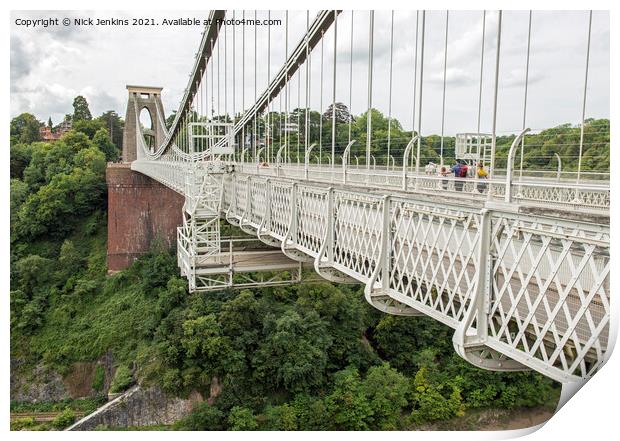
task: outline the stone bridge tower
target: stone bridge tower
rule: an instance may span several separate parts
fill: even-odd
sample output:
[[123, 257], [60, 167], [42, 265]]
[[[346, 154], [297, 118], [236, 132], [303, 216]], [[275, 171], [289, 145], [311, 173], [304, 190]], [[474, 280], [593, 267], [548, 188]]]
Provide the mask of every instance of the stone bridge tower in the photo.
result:
[[145, 128], [145, 134], [150, 134], [153, 138], [153, 145], [155, 149], [163, 142], [165, 137], [164, 130], [157, 115], [158, 106], [162, 113], [164, 110], [161, 100], [162, 87], [151, 87], [127, 85], [128, 94], [128, 98], [124, 129], [122, 154], [123, 162], [129, 163], [137, 159], [137, 141], [138, 131], [136, 113], [136, 108], [134, 105], [134, 99], [137, 103], [137, 109], [139, 113], [146, 108], [150, 115], [152, 123], [152, 128]]
[[148, 251], [156, 239], [171, 248], [176, 242], [177, 227], [182, 224], [182, 212], [184, 197], [147, 176], [131, 170], [131, 163], [138, 158], [137, 140], [138, 132], [135, 101], [136, 99], [138, 112], [145, 108], [150, 112], [152, 128], [145, 128], [144, 132], [152, 137], [152, 144], [155, 149], [164, 141], [164, 130], [157, 115], [157, 107], [163, 112], [160, 87], [127, 86], [129, 96], [127, 106], [123, 139], [123, 163], [109, 163], [106, 172], [106, 178], [108, 189], [108, 229], [107, 260], [108, 270], [112, 272], [124, 269], [131, 265], [134, 260]]

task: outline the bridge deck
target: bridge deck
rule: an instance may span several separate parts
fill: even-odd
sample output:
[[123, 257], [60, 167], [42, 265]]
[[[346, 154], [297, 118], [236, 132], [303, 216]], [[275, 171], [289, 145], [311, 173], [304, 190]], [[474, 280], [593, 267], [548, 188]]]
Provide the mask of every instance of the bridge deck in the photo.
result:
[[264, 271], [278, 271], [295, 270], [299, 268], [299, 263], [287, 257], [279, 250], [263, 250], [234, 250], [233, 252], [225, 251], [218, 255], [201, 259], [197, 264], [196, 274], [202, 275], [227, 274], [230, 270], [234, 273], [244, 273]]

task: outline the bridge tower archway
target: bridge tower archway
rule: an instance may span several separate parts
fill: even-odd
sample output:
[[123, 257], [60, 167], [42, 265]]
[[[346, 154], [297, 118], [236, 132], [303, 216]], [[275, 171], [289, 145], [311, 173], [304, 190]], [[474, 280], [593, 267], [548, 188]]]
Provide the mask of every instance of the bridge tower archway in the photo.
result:
[[[122, 156], [123, 162], [128, 163], [135, 161], [138, 157], [139, 153], [137, 148], [139, 132], [137, 124], [142, 113], [146, 110], [150, 116], [151, 126], [147, 128], [148, 135], [152, 138], [152, 146], [155, 150], [164, 140], [165, 136], [165, 127], [162, 126], [161, 121], [165, 118], [158, 118], [158, 111], [164, 111], [161, 99], [162, 87], [133, 86], [129, 85], [127, 86], [128, 98], [123, 138], [123, 143]], [[141, 114], [136, 116], [136, 107]]]

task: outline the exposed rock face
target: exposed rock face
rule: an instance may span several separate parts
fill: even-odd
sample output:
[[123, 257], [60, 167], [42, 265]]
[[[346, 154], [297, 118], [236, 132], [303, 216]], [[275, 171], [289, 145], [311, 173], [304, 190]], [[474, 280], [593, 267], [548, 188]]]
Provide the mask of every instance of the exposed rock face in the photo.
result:
[[33, 402], [31, 403], [59, 401], [72, 397], [66, 388], [61, 375], [49, 369], [43, 365], [38, 365], [30, 373], [19, 375], [14, 373], [19, 370], [20, 361], [12, 358], [11, 363], [10, 392], [11, 392], [11, 400], [19, 402]]
[[[113, 357], [111, 353], [107, 353], [95, 362], [80, 362], [74, 363], [69, 371], [64, 377], [41, 363], [36, 366], [31, 370], [25, 369], [23, 361], [15, 358], [11, 358], [11, 400], [19, 402], [31, 402], [31, 403], [60, 401], [66, 399], [73, 399], [91, 397], [106, 393], [114, 375]], [[98, 391], [93, 389], [93, 382], [96, 371], [100, 365], [103, 369], [104, 375], [102, 388]]]
[[188, 399], [169, 396], [156, 386], [143, 389], [139, 386], [135, 386], [127, 392], [76, 423], [67, 430], [92, 430], [99, 426], [116, 427], [145, 426], [171, 424], [189, 414], [193, 408], [194, 404], [203, 400], [202, 396], [198, 393], [192, 393]]

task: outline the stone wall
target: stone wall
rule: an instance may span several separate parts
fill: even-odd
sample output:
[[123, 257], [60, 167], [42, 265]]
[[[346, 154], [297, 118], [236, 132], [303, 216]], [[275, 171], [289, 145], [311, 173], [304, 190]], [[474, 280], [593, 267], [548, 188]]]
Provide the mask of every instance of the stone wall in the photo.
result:
[[132, 171], [129, 164], [120, 163], [108, 164], [106, 172], [106, 179], [108, 187], [108, 233], [107, 262], [109, 271], [117, 271], [127, 268], [137, 258], [148, 251], [153, 241], [157, 238], [161, 239], [167, 247], [176, 243], [176, 229], [182, 222], [182, 210], [184, 202], [184, 197], [145, 175]]
[[80, 420], [66, 430], [72, 431], [79, 430], [92, 430], [100, 426], [113, 428], [147, 426], [172, 424], [190, 413], [195, 403], [202, 401], [202, 396], [197, 393], [191, 394], [189, 398], [185, 399], [166, 395], [158, 386], [143, 389], [139, 386], [135, 386], [124, 394], [103, 406], [96, 411]]
[[40, 364], [31, 369], [22, 369], [23, 360], [11, 358], [10, 393], [10, 401], [34, 403], [60, 401], [66, 399], [72, 398], [64, 383], [61, 375], [42, 364]]

